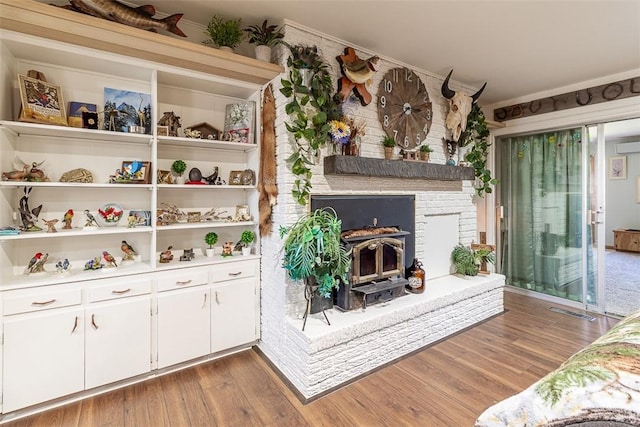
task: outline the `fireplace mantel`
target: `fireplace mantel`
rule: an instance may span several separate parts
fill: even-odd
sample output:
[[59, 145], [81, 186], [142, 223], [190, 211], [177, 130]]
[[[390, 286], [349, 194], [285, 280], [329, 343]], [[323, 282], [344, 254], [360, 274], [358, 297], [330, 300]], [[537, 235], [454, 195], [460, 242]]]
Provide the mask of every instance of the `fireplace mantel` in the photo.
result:
[[438, 164], [416, 161], [390, 160], [363, 157], [336, 155], [324, 157], [324, 175], [349, 175], [373, 177], [380, 177], [448, 181], [475, 180], [474, 168]]

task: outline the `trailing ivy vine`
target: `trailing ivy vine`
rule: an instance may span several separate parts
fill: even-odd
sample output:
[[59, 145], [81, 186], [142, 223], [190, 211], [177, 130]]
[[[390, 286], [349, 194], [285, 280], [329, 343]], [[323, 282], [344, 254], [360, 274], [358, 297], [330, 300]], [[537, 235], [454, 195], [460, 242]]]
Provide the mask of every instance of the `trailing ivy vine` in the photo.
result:
[[311, 168], [315, 163], [321, 149], [328, 141], [330, 128], [329, 122], [341, 116], [340, 105], [335, 99], [333, 94], [334, 90], [332, 80], [328, 70], [328, 66], [319, 55], [316, 47], [297, 45], [293, 46], [283, 43], [288, 47], [291, 53], [287, 61], [288, 71], [288, 78], [281, 79], [282, 87], [279, 91], [290, 100], [284, 108], [291, 120], [285, 123], [287, 129], [294, 137], [294, 152], [286, 161], [288, 167], [295, 177], [292, 195], [297, 202], [303, 206], [307, 204], [312, 186], [311, 182], [312, 174]]
[[482, 197], [484, 193], [492, 193], [492, 186], [497, 184], [498, 180], [492, 178], [491, 171], [486, 168], [490, 144], [488, 141], [489, 132], [484, 114], [478, 105], [474, 103], [467, 119], [466, 129], [462, 134], [459, 140], [459, 146], [468, 148], [464, 158], [475, 169], [476, 183], [475, 188], [477, 196]]

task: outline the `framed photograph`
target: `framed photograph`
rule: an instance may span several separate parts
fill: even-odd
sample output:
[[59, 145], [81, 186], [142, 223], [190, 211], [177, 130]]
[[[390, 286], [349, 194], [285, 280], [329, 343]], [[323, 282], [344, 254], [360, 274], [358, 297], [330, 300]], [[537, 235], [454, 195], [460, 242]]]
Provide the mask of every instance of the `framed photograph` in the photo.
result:
[[190, 223], [197, 223], [201, 222], [201, 213], [199, 212], [187, 212], [187, 222]]
[[157, 135], [160, 136], [169, 136], [169, 127], [167, 126], [162, 126], [158, 125], [157, 128]]
[[130, 227], [143, 226], [151, 226], [151, 211], [143, 210], [131, 210], [129, 213], [129, 221]]
[[242, 176], [244, 171], [232, 171], [230, 172], [229, 181], [229, 185], [242, 185]]
[[82, 128], [86, 126], [83, 125], [83, 113], [97, 113], [97, 108], [96, 104], [85, 103], [73, 101], [69, 102], [68, 117], [68, 125], [72, 127]]
[[126, 183], [151, 184], [151, 162], [145, 161], [122, 161], [121, 173]]
[[611, 156], [609, 159], [609, 171], [608, 175], [609, 179], [627, 179], [627, 160], [626, 156]]
[[[151, 99], [150, 94], [136, 92], [109, 88], [104, 88], [104, 130], [120, 132], [128, 132], [132, 129], [135, 129], [137, 133], [151, 134]], [[145, 132], [138, 132], [139, 128], [143, 128]]]
[[157, 173], [157, 183], [160, 184], [173, 184], [174, 182], [173, 176], [170, 170], [158, 170]]
[[223, 132], [225, 140], [234, 142], [247, 143], [255, 143], [254, 137], [255, 119], [255, 102], [250, 101], [226, 105], [224, 128]]
[[19, 119], [21, 121], [46, 124], [62, 125], [67, 126], [67, 116], [61, 91], [59, 86], [51, 84], [47, 82], [19, 74], [18, 76], [20, 95], [22, 107]]

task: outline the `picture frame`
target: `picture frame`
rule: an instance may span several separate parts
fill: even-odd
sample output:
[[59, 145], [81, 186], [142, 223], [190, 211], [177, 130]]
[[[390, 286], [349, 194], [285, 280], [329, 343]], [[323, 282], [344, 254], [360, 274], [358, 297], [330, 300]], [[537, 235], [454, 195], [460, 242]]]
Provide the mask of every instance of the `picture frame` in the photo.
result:
[[241, 185], [255, 185], [255, 180], [256, 182], [255, 176], [255, 172], [251, 169], [247, 169], [243, 171], [242, 170], [241, 181]]
[[68, 124], [70, 127], [85, 128], [89, 127], [84, 125], [85, 123], [82, 117], [87, 113], [95, 113], [97, 118], [97, 106], [96, 104], [73, 101], [69, 102], [68, 115]]
[[197, 223], [201, 222], [201, 213], [199, 212], [194, 211], [192, 212], [187, 212], [187, 222], [190, 223]]
[[19, 118], [20, 121], [44, 124], [50, 124], [68, 126], [67, 115], [63, 98], [60, 86], [51, 84], [45, 81], [30, 77], [26, 75], [18, 74], [19, 89], [22, 106]]
[[174, 181], [173, 176], [170, 170], [160, 170], [160, 168], [157, 172], [157, 183], [160, 184], [174, 184]]
[[151, 184], [151, 161], [124, 161], [123, 160], [121, 170], [125, 177], [127, 176], [126, 171], [130, 170], [132, 165], [135, 162], [141, 163], [141, 166], [139, 170], [133, 174], [130, 178], [125, 178], [125, 183], [142, 184]]
[[157, 130], [157, 136], [169, 136], [169, 126], [164, 126], [158, 125], [156, 126]]
[[246, 143], [255, 143], [254, 135], [255, 123], [255, 101], [248, 101], [226, 105], [225, 114], [224, 128], [223, 132], [224, 140], [233, 142]]
[[134, 217], [133, 226], [151, 226], [151, 211], [145, 210], [129, 210], [129, 217]]
[[150, 94], [104, 87], [104, 130], [120, 132], [129, 132], [138, 133], [151, 134], [151, 119], [152, 115], [151, 100]]
[[229, 185], [242, 185], [242, 175], [244, 171], [231, 171], [229, 177]]
[[612, 180], [623, 180], [627, 179], [627, 156], [610, 156], [609, 159], [608, 178]]

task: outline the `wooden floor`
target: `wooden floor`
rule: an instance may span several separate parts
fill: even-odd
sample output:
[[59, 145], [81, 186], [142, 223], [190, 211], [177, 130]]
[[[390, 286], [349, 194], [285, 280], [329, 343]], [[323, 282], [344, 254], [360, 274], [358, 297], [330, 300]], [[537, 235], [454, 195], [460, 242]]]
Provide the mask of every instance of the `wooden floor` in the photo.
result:
[[333, 393], [305, 405], [301, 403], [257, 352], [250, 350], [205, 364], [6, 424], [11, 427], [36, 426], [339, 426], [472, 426], [475, 419], [486, 407], [523, 389], [560, 364], [563, 360], [608, 330], [618, 320], [602, 317], [592, 322], [547, 310], [554, 304], [507, 292], [504, 299], [507, 312], [382, 369]]

